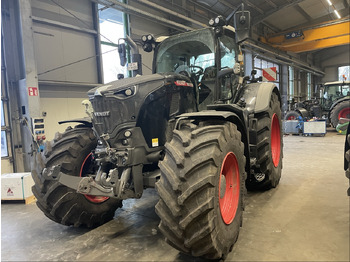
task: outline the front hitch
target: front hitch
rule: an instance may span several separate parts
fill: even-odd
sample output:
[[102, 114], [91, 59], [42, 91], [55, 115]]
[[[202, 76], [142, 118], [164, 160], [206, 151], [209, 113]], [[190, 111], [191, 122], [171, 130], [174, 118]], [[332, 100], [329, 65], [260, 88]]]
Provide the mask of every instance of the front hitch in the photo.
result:
[[103, 173], [99, 181], [95, 181], [95, 179], [91, 177], [79, 177], [71, 176], [61, 172], [61, 165], [57, 165], [50, 168], [45, 168], [43, 171], [43, 175], [45, 179], [50, 180], [55, 180], [64, 185], [75, 190], [78, 193], [91, 195], [96, 196], [102, 196], [115, 198], [122, 199], [126, 199], [131, 197], [129, 190], [126, 190], [127, 181], [129, 180], [131, 172], [131, 167], [127, 168], [123, 170], [120, 180], [118, 177], [118, 170], [114, 169], [110, 170], [109, 174]]

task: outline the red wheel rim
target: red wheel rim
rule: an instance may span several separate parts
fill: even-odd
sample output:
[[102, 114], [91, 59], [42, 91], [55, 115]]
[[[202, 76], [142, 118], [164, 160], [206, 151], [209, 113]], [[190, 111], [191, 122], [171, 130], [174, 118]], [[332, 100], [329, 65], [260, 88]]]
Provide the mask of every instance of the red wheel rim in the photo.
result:
[[[85, 175], [86, 170], [90, 165], [92, 161], [92, 153], [90, 153], [84, 160], [80, 170], [80, 177], [84, 177]], [[101, 203], [110, 198], [108, 197], [100, 196], [96, 196], [84, 194], [85, 198], [91, 202], [96, 203]]]
[[338, 115], [338, 120], [341, 118], [350, 118], [350, 108], [345, 108], [341, 110]]
[[219, 203], [221, 216], [225, 224], [231, 224], [235, 217], [237, 210], [239, 202], [240, 190], [240, 181], [239, 168], [237, 160], [233, 152], [229, 152], [225, 157], [223, 161], [220, 174], [219, 185]]
[[297, 118], [294, 116], [290, 116], [286, 119], [289, 120], [295, 120]]
[[271, 128], [271, 150], [273, 163], [275, 167], [277, 167], [279, 163], [280, 157], [281, 145], [281, 141], [280, 126], [278, 116], [275, 114], [273, 114]]

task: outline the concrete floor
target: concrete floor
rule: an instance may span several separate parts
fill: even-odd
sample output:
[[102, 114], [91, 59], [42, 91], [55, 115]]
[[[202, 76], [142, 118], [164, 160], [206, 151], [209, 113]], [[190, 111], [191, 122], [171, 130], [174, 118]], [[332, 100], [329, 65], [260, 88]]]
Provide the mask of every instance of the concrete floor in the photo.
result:
[[[238, 241], [226, 261], [349, 261], [349, 197], [345, 194], [349, 183], [345, 177], [343, 167], [344, 136], [331, 131], [324, 137], [285, 136], [284, 141], [284, 165], [281, 182], [277, 188], [263, 193], [248, 193], [247, 202], [243, 225]], [[1, 204], [1, 261], [51, 261], [55, 260], [104, 261], [203, 261], [199, 259], [194, 259], [180, 253], [166, 244], [157, 228], [159, 220], [154, 210], [158, 197], [154, 190], [148, 189], [141, 200], [125, 200], [123, 208], [117, 211], [114, 220], [94, 230], [78, 229], [57, 224], [46, 218], [33, 203], [29, 205], [11, 203]]]

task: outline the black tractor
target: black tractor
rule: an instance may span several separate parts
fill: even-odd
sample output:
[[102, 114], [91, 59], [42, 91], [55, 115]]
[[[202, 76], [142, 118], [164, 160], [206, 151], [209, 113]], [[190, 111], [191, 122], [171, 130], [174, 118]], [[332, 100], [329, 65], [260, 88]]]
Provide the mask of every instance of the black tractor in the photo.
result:
[[320, 86], [319, 91], [319, 97], [311, 100], [307, 100], [297, 103], [291, 103], [292, 110], [288, 111], [285, 116], [285, 120], [295, 120], [299, 118], [299, 116], [304, 119], [317, 118], [321, 118], [325, 119], [334, 127], [336, 127], [341, 117], [342, 118], [350, 118], [350, 81], [337, 81], [335, 82], [328, 82]]
[[242, 221], [246, 188], [266, 190], [277, 186], [281, 177], [282, 159], [281, 98], [277, 87], [271, 83], [258, 83], [243, 75], [243, 55], [239, 44], [246, 36], [250, 18], [248, 11], [238, 11], [234, 17], [236, 29], [228, 25], [233, 15], [226, 19], [220, 16], [210, 21], [210, 27], [169, 37], [161, 42], [156, 42], [151, 45], [154, 51], [153, 74], [118, 80], [88, 91], [89, 100], [85, 102], [89, 117], [63, 122], [78, 122], [76, 126], [56, 135], [53, 141], [47, 143], [44, 151], [36, 155], [32, 173], [35, 183], [33, 190], [39, 208], [53, 221], [66, 225], [94, 227], [100, 225], [113, 218], [116, 208], [121, 207], [123, 199], [140, 198], [145, 188], [155, 187], [160, 197], [155, 209], [160, 218], [159, 228], [170, 245], [187, 254], [212, 259], [225, 258], [237, 240]]

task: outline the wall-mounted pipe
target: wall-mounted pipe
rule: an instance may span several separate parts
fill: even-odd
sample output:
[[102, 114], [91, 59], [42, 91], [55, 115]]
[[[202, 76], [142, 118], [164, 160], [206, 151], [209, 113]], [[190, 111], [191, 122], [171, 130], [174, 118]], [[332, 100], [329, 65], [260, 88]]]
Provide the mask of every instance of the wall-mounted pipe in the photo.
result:
[[258, 43], [253, 40], [249, 39], [243, 43], [245, 47], [249, 47], [253, 50], [255, 49], [254, 48], [263, 52], [268, 53], [273, 56], [278, 60], [283, 63], [289, 64], [293, 66], [295, 66], [303, 70], [304, 70], [315, 73], [317, 75], [322, 76], [326, 74], [320, 69], [314, 67], [301, 60], [292, 57], [282, 51], [276, 50], [263, 45], [262, 43]]
[[164, 12], [177, 17], [181, 19], [185, 20], [192, 23], [193, 24], [195, 24], [201, 27], [207, 27], [207, 25], [183, 15], [173, 11], [167, 8], [161, 6], [152, 2], [145, 0], [136, 0], [141, 3], [149, 6], [155, 9], [157, 9]]
[[161, 17], [155, 15], [137, 8], [131, 6], [123, 3], [116, 0], [91, 0], [93, 1], [100, 4], [119, 10], [126, 13], [138, 15], [142, 17], [150, 20], [159, 22], [177, 30], [186, 31], [191, 31], [196, 29], [182, 24], [171, 21], [168, 19]]

